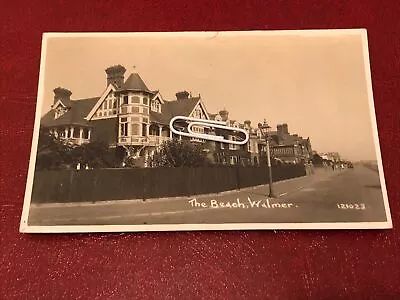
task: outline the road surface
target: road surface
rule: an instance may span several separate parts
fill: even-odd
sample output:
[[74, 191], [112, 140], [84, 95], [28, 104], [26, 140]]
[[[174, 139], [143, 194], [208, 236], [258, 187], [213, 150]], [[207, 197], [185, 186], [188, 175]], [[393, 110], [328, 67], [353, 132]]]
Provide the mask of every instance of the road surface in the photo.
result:
[[218, 194], [188, 197], [145, 200], [124, 200], [92, 203], [32, 204], [28, 220], [29, 225], [107, 225], [111, 224], [120, 225], [151, 224], [205, 224], [228, 223], [282, 223], [337, 222], [386, 222], [386, 216], [378, 172], [358, 164], [354, 169], [336, 170], [319, 170], [313, 175], [292, 179], [274, 184], [275, 199], [267, 197], [268, 186], [261, 186], [238, 191], [231, 191]]

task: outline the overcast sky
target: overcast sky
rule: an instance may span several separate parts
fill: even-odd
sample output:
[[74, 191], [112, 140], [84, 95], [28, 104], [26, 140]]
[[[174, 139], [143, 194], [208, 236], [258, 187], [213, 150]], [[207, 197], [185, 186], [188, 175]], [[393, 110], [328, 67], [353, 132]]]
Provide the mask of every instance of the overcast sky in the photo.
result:
[[72, 90], [72, 99], [100, 96], [106, 87], [106, 75], [104, 70], [111, 65], [122, 64], [127, 68], [126, 77], [135, 68], [150, 89], [159, 90], [165, 99], [174, 99], [176, 91], [187, 90], [196, 96], [200, 93], [209, 113], [215, 113], [224, 108], [228, 109], [230, 119], [242, 121], [249, 119], [254, 125], [266, 118], [272, 127], [282, 123], [288, 123], [290, 133], [296, 133], [304, 137], [310, 137], [313, 149], [322, 152], [338, 151], [344, 159], [376, 159], [371, 124], [361, 36], [347, 33], [343, 35], [287, 35], [239, 36], [228, 35], [206, 36], [174, 35], [164, 36], [141, 35], [126, 37], [74, 37], [62, 38], [52, 37], [48, 39], [44, 86], [44, 105], [42, 113], [48, 111], [53, 101], [53, 88], [61, 86]]

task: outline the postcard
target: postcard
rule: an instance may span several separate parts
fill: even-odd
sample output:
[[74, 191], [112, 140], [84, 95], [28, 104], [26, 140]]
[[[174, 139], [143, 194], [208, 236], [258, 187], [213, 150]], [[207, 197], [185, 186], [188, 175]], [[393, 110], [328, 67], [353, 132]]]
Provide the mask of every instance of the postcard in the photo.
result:
[[383, 229], [392, 227], [375, 115], [368, 50], [367, 33], [365, 29], [333, 30], [122, 33], [45, 33], [43, 37], [41, 63], [34, 133], [20, 231], [28, 233], [61, 232], [178, 231], [199, 230], [310, 229]]

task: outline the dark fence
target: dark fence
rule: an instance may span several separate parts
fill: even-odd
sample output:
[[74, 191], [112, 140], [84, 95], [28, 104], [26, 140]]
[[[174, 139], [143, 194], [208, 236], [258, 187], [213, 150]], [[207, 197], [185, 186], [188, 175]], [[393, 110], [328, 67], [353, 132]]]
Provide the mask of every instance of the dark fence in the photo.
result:
[[[144, 168], [122, 169], [104, 169], [86, 170], [36, 171], [34, 179], [32, 197], [32, 203], [92, 202], [106, 200], [129, 199], [142, 199], [193, 195], [213, 193], [244, 188], [268, 183], [268, 169], [264, 167], [237, 167], [216, 166], [212, 167], [192, 168]], [[273, 182], [306, 175], [304, 166], [298, 165], [282, 165], [273, 167]]]

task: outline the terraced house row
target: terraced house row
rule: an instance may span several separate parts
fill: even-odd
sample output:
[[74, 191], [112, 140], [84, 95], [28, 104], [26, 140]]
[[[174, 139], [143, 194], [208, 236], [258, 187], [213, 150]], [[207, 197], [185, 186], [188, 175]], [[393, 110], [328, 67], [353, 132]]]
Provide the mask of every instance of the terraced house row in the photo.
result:
[[[266, 144], [265, 139], [257, 126], [253, 126], [249, 120], [242, 122], [229, 119], [229, 113], [226, 109], [214, 114], [209, 113], [200, 95], [194, 97], [187, 91], [177, 91], [175, 100], [165, 99], [158, 90], [150, 90], [141, 78], [138, 73], [133, 72], [125, 79], [126, 68], [120, 65], [115, 65], [106, 69], [107, 83], [105, 91], [98, 97], [83, 99], [71, 99], [72, 92], [67, 89], [59, 87], [54, 89], [54, 101], [50, 111], [43, 116], [41, 122], [41, 127], [47, 129], [58, 137], [75, 144], [87, 143], [93, 140], [99, 140], [107, 143], [112, 147], [124, 147], [127, 151], [127, 155], [137, 158], [138, 166], [148, 166], [148, 159], [164, 141], [177, 137], [183, 138], [172, 133], [169, 127], [170, 120], [175, 116], [185, 116], [199, 119], [225, 121], [229, 126], [248, 130], [250, 138], [246, 145], [237, 145], [211, 141], [195, 138], [189, 138], [194, 143], [201, 143], [210, 160], [215, 163], [228, 164], [257, 165], [266, 161]], [[277, 125], [277, 130], [270, 133], [271, 139], [271, 155], [278, 161], [295, 163], [307, 161], [311, 158], [312, 152], [310, 140], [289, 133], [287, 124]], [[232, 132], [204, 127], [198, 127], [193, 129], [201, 133], [223, 135], [227, 139], [234, 139]], [[181, 129], [186, 131], [185, 124], [181, 124]]]

